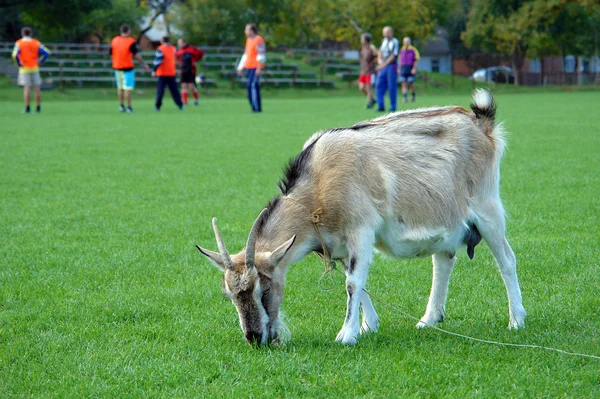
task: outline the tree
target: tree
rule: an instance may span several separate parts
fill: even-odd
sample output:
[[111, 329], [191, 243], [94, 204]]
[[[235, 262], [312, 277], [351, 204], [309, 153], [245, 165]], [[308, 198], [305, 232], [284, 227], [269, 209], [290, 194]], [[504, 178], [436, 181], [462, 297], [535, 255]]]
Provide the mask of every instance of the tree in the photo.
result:
[[86, 37], [89, 33], [89, 28], [85, 23], [87, 15], [93, 11], [99, 9], [109, 9], [112, 5], [112, 0], [66, 0], [56, 1], [34, 0], [25, 0], [19, 3], [19, 11], [23, 23], [31, 26], [40, 32], [43, 32], [43, 39], [47, 41], [80, 41]]
[[160, 16], [162, 15], [165, 22], [166, 29], [168, 34], [170, 35], [169, 13], [173, 5], [185, 3], [185, 0], [138, 0], [141, 6], [146, 9], [152, 10], [152, 16], [145, 27], [141, 30], [139, 35], [140, 37], [153, 27], [153, 25]]
[[196, 43], [205, 43], [211, 45], [221, 45], [225, 44], [234, 45], [242, 45], [244, 36], [244, 27], [246, 23], [250, 21], [248, 17], [249, 15], [245, 0], [230, 0], [226, 2], [218, 0], [188, 0], [187, 2], [178, 6], [175, 13], [176, 17], [175, 22], [179, 30], [183, 32], [187, 39]]
[[129, 24], [133, 26], [139, 26], [143, 17], [146, 13], [146, 10], [139, 6], [137, 0], [112, 0], [112, 6], [109, 8], [104, 8], [96, 9], [89, 13], [84, 19], [85, 25], [89, 28], [90, 34], [98, 38], [100, 42], [104, 42], [109, 37], [113, 36], [118, 33], [122, 24]]
[[124, 23], [137, 25], [146, 11], [142, 8], [137, 0], [67, 0], [55, 1], [33, 0], [17, 0], [0, 3], [0, 25], [4, 32], [3, 36], [10, 40], [14, 40], [20, 37], [20, 28], [24, 25], [30, 25], [43, 41], [72, 41], [76, 42], [84, 40], [90, 36], [97, 36], [101, 42], [107, 36], [119, 31], [119, 26]]
[[339, 42], [347, 41], [355, 46], [359, 45], [359, 31], [368, 31], [378, 36], [385, 25], [393, 26], [397, 37], [407, 35], [418, 38], [426, 38], [432, 35], [436, 26], [444, 23], [448, 10], [455, 6], [457, 0], [277, 0], [233, 0], [226, 2], [214, 0], [190, 0], [179, 8], [177, 25], [187, 36], [200, 38], [212, 44], [218, 44], [232, 40], [238, 43], [243, 41], [243, 26], [248, 22], [258, 23], [262, 34], [270, 45], [305, 46], [328, 39]]
[[466, 25], [468, 20], [468, 16], [470, 4], [470, 0], [462, 0], [457, 2], [454, 7], [449, 10], [447, 19], [444, 28], [446, 28], [448, 44], [454, 56], [465, 56], [471, 54], [473, 50], [466, 47], [461, 37], [462, 32], [466, 31]]
[[534, 29], [539, 24], [533, 12], [532, 1], [522, 0], [478, 0], [473, 2], [466, 27], [462, 37], [468, 47], [477, 47], [489, 51], [498, 51], [511, 55], [512, 66], [515, 73], [515, 84], [518, 85], [523, 81], [522, 68]]
[[0, 3], [0, 40], [14, 41], [20, 38], [20, 27], [22, 24], [19, 13], [19, 4], [16, 0]]
[[522, 82], [522, 66], [526, 55], [533, 57], [543, 57], [549, 55], [560, 55], [564, 58], [567, 54], [582, 55], [591, 55], [597, 46], [594, 32], [598, 32], [600, 7], [596, 0], [479, 0], [473, 2], [466, 29], [462, 36], [467, 45], [490, 51], [499, 51], [511, 55], [513, 67], [515, 71], [515, 84]]

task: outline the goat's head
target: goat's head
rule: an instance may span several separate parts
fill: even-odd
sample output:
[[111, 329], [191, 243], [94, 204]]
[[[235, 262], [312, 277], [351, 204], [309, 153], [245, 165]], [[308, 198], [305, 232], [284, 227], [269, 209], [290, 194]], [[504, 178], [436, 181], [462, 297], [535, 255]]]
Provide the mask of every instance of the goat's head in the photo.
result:
[[258, 228], [265, 213], [264, 209], [256, 220], [249, 234], [245, 250], [232, 256], [228, 253], [216, 224], [216, 218], [213, 218], [212, 223], [219, 251], [215, 252], [197, 246], [200, 252], [204, 255], [223, 272], [222, 285], [223, 294], [231, 300], [237, 310], [241, 327], [246, 339], [252, 344], [262, 345], [272, 341], [285, 341], [289, 335], [287, 328], [279, 319], [279, 308], [283, 298], [284, 280], [285, 276], [277, 267], [294, 242], [295, 236], [282, 244], [271, 252], [256, 252], [256, 243]]

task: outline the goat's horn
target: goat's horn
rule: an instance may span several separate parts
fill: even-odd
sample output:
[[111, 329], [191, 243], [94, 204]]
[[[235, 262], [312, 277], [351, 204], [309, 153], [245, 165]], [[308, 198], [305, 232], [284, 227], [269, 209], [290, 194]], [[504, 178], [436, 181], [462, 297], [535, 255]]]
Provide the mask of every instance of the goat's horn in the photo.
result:
[[260, 213], [255, 221], [249, 234], [246, 246], [246, 267], [249, 269], [255, 266], [254, 262], [255, 256], [255, 249], [256, 235], [263, 216], [267, 210], [265, 207]]
[[216, 223], [217, 219], [213, 217], [212, 224], [216, 239], [220, 254], [225, 265], [229, 270], [233, 270], [233, 264], [229, 254], [225, 246]]

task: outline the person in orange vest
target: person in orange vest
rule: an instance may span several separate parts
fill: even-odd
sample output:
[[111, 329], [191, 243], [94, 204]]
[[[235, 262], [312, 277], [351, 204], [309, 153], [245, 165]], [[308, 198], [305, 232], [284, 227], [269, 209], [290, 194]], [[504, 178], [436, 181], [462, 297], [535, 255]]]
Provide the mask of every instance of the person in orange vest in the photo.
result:
[[181, 111], [183, 109], [183, 105], [177, 85], [176, 78], [176, 50], [175, 46], [171, 45], [169, 36], [165, 36], [160, 41], [161, 45], [157, 48], [154, 59], [152, 77], [158, 77], [157, 93], [155, 107], [155, 111], [160, 111], [162, 100], [164, 93], [165, 86], [167, 86], [175, 103]]
[[[133, 112], [131, 104], [131, 93], [135, 86], [134, 57], [142, 65], [147, 72], [151, 71], [139, 53], [139, 49], [136, 40], [130, 37], [131, 30], [129, 25], [125, 24], [120, 27], [120, 35], [113, 38], [111, 42], [110, 52], [112, 59], [112, 65], [114, 72], [120, 105], [119, 111], [129, 113]], [[128, 108], [125, 108], [124, 101], [126, 102]]]
[[259, 77], [265, 66], [266, 58], [266, 47], [263, 38], [257, 34], [257, 26], [254, 24], [247, 24], [244, 32], [247, 37], [245, 51], [239, 64], [237, 70], [241, 77], [244, 67], [247, 72], [247, 83], [248, 97], [253, 112], [262, 112]]
[[30, 113], [30, 92], [32, 85], [35, 91], [36, 109], [37, 114], [41, 112], [41, 80], [39, 70], [39, 65], [43, 63], [50, 53], [38, 40], [32, 38], [32, 30], [28, 27], [24, 27], [21, 32], [23, 37], [16, 42], [12, 52], [12, 57], [19, 67], [18, 84], [24, 87], [24, 97], [25, 109], [22, 113]]

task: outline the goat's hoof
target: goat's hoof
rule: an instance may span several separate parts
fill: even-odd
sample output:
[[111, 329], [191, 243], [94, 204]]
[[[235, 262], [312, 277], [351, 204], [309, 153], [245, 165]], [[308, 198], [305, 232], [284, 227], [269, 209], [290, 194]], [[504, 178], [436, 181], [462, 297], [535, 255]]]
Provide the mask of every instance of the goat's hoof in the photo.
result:
[[343, 327], [337, 335], [336, 340], [337, 342], [341, 342], [345, 345], [352, 345], [356, 344], [357, 341], [358, 331], [348, 327]]
[[517, 330], [521, 329], [525, 327], [525, 325], [524, 321], [526, 316], [526, 312], [524, 308], [521, 306], [522, 307], [518, 308], [513, 312], [511, 311], [509, 315], [509, 321], [508, 328], [511, 330]]
[[372, 333], [376, 333], [378, 330], [380, 323], [379, 319], [375, 318], [374, 320], [363, 320], [360, 331], [361, 334]]
[[525, 326], [524, 321], [523, 319], [519, 320], [518, 320], [511, 318], [508, 325], [508, 329], [517, 331], [515, 330], [523, 329]]
[[444, 313], [437, 313], [439, 314], [427, 315], [423, 316], [419, 322], [417, 323], [416, 328], [421, 329], [427, 328], [429, 327], [433, 327], [437, 324], [443, 321], [445, 317]]

